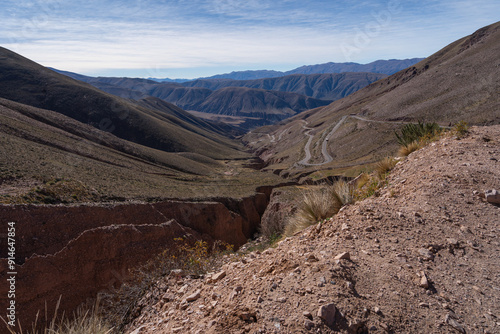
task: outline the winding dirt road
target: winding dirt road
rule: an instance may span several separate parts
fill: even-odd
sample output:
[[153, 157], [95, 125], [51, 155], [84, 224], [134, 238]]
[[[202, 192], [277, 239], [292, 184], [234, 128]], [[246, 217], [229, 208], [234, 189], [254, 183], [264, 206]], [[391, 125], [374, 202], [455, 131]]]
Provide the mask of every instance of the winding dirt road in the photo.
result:
[[414, 122], [393, 121], [389, 121], [371, 120], [360, 116], [354, 115], [344, 115], [337, 123], [333, 128], [325, 137], [322, 143], [322, 150], [321, 150], [324, 160], [323, 162], [319, 163], [309, 163], [312, 156], [310, 148], [314, 135], [310, 133], [315, 129], [305, 126], [309, 123], [304, 120], [300, 120], [305, 123], [302, 126], [305, 131], [304, 134], [309, 137], [304, 149], [305, 154], [305, 158], [296, 163], [305, 166], [318, 166], [323, 165], [329, 163], [333, 161], [333, 157], [329, 154], [327, 144], [328, 146], [329, 139], [340, 127], [344, 123], [347, 118], [352, 118], [363, 121], [367, 122], [389, 124], [409, 124]]

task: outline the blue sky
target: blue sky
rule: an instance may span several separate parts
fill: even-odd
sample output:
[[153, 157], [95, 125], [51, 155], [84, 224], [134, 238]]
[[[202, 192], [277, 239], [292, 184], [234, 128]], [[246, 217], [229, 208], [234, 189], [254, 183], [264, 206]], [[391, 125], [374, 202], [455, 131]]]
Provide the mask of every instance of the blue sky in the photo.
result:
[[23, 55], [44, 65], [89, 75], [151, 77], [192, 78], [247, 69], [289, 70], [299, 66], [329, 62], [354, 62], [365, 63], [380, 59], [426, 57], [455, 40], [467, 35], [484, 26], [500, 20], [500, 0], [461, 1], [435, 0], [404, 1], [400, 0], [375, 1], [277, 0], [272, 1], [254, 0], [49, 0], [2, 0], [0, 15], [0, 45]]

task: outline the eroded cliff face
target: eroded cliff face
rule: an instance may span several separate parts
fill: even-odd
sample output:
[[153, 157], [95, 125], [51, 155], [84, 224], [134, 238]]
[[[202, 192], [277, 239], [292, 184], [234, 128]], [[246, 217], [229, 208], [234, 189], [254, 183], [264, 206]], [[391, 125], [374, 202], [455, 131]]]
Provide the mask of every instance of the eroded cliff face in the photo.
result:
[[[156, 203], [144, 203], [105, 205], [51, 206], [21, 205], [0, 206], [0, 218], [3, 224], [11, 221], [16, 223], [16, 237], [17, 289], [16, 293], [17, 317], [26, 328], [34, 319], [38, 310], [44, 311], [46, 301], [49, 315], [61, 295], [61, 309], [69, 315], [83, 302], [95, 296], [98, 291], [119, 286], [130, 268], [137, 267], [143, 264], [154, 255], [173, 246], [174, 238], [185, 237], [210, 241], [221, 240], [238, 247], [245, 243], [257, 230], [269, 199], [267, 192], [242, 199], [220, 199], [208, 202], [167, 201]], [[6, 284], [7, 262], [7, 251], [4, 246], [1, 250], [0, 268], [2, 285]], [[0, 301], [3, 306], [7, 301], [2, 294]]]

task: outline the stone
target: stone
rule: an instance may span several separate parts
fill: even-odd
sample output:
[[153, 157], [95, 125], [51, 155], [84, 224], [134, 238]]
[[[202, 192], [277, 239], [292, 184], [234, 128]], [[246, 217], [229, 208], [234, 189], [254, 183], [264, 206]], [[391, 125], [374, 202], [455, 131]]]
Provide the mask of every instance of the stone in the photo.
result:
[[318, 309], [317, 316], [323, 320], [329, 327], [332, 327], [335, 323], [336, 308], [334, 304], [330, 302], [330, 304], [323, 305]]
[[186, 283], [185, 285], [184, 285], [178, 290], [178, 294], [182, 294], [186, 293], [186, 292], [189, 287]]
[[466, 332], [464, 327], [458, 323], [458, 321], [453, 318], [450, 314], [447, 314], [445, 317], [445, 323], [452, 327], [459, 332], [465, 334]]
[[319, 261], [314, 254], [309, 254], [307, 257], [306, 261], [311, 262], [315, 262]]
[[304, 327], [308, 330], [309, 330], [313, 329], [315, 325], [314, 322], [313, 322], [310, 320], [305, 320], [304, 325]]
[[165, 293], [162, 297], [162, 298], [165, 302], [169, 302], [174, 300], [175, 298], [173, 294], [169, 293]]
[[197, 290], [196, 292], [188, 296], [187, 296], [185, 300], [188, 302], [191, 302], [196, 300], [200, 298], [201, 294], [201, 290]]
[[313, 317], [311, 313], [307, 311], [304, 311], [303, 314], [303, 316], [311, 320], [312, 320]]
[[213, 275], [212, 276], [210, 280], [213, 284], [214, 283], [218, 281], [226, 276], [226, 272], [223, 270]]
[[257, 299], [257, 303], [261, 303], [265, 300], [260, 296], [258, 296]]
[[241, 312], [239, 315], [240, 319], [241, 319], [246, 322], [256, 322], [256, 314], [252, 312], [244, 311], [246, 312]]
[[424, 248], [420, 248], [419, 250], [418, 248], [418, 252], [423, 259], [427, 261], [432, 261], [434, 258], [434, 254], [429, 250]]
[[493, 189], [494, 190], [489, 190], [485, 191], [485, 198], [487, 202], [494, 204], [500, 204], [500, 194], [497, 190]]
[[333, 259], [338, 260], [344, 259], [346, 260], [350, 260], [350, 253], [348, 252], [344, 252], [339, 254]]
[[281, 297], [277, 298], [277, 301], [281, 303], [285, 303], [287, 300], [287, 298], [285, 297]]
[[419, 286], [423, 288], [428, 289], [429, 287], [429, 283], [425, 273], [423, 272], [422, 271], [421, 276]]
[[180, 269], [174, 269], [170, 271], [170, 276], [182, 277], [186, 275], [185, 274], [184, 270]]
[[172, 328], [172, 333], [181, 333], [184, 329], [184, 327], [175, 327], [177, 328]]

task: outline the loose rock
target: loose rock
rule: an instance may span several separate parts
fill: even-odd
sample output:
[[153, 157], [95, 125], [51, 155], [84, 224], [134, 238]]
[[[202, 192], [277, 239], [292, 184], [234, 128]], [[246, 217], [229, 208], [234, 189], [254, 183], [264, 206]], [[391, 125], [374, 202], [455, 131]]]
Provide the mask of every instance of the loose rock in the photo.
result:
[[343, 259], [350, 260], [350, 253], [348, 252], [344, 252], [339, 254], [333, 259], [338, 260]]
[[321, 306], [318, 310], [317, 316], [323, 320], [329, 327], [332, 327], [335, 323], [335, 319], [336, 309], [335, 304], [332, 303]]
[[494, 190], [489, 190], [485, 191], [485, 198], [487, 202], [494, 204], [500, 204], [500, 194], [497, 190], [493, 189]]
[[201, 290], [197, 290], [196, 292], [186, 297], [186, 301], [189, 302], [191, 302], [197, 300], [199, 297], [200, 299], [201, 294]]

